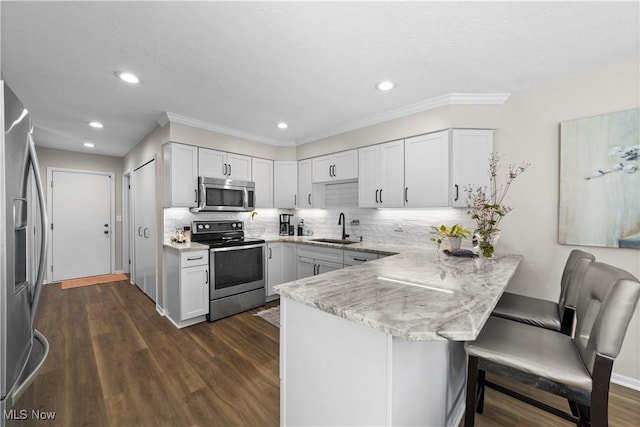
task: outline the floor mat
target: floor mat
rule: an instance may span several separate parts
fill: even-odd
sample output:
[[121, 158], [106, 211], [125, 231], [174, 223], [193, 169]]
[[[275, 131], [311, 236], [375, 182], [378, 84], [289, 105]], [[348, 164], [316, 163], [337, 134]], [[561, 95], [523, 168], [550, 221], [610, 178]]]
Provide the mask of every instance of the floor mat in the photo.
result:
[[278, 328], [280, 327], [280, 308], [279, 306], [273, 307], [269, 309], [261, 311], [255, 314], [254, 315], [262, 318]]
[[87, 277], [69, 280], [61, 281], [61, 289], [70, 289], [80, 287], [119, 281], [125, 280], [129, 280], [129, 277], [126, 275], [121, 273], [119, 274], [111, 274]]

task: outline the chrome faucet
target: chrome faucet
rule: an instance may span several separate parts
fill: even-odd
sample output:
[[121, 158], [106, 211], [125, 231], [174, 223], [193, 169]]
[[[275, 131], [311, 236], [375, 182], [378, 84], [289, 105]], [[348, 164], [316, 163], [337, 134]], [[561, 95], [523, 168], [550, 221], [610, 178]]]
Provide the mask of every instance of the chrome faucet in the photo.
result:
[[342, 225], [342, 240], [346, 240], [347, 236], [348, 238], [349, 236], [350, 235], [346, 234], [345, 225], [346, 227], [346, 222], [344, 213], [340, 212], [339, 217], [338, 225]]

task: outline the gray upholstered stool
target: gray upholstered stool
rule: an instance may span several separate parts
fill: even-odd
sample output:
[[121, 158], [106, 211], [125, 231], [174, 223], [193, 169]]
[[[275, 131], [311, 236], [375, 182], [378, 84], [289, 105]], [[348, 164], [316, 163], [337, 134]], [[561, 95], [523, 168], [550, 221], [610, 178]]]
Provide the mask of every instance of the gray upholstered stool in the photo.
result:
[[562, 332], [568, 335], [572, 333], [575, 308], [578, 296], [579, 286], [582, 280], [571, 280], [578, 276], [583, 274], [588, 264], [596, 259], [592, 254], [574, 248], [570, 254], [565, 265], [561, 279], [559, 301], [555, 302], [511, 293], [504, 293], [494, 309], [492, 315], [548, 329]]
[[518, 398], [579, 425], [608, 426], [608, 393], [613, 362], [619, 353], [626, 331], [640, 296], [640, 282], [628, 272], [601, 262], [591, 262], [584, 274], [576, 308], [576, 329], [575, 338], [561, 333], [497, 317], [490, 317], [475, 341], [465, 343], [465, 349], [469, 357], [468, 364], [465, 427], [473, 426], [477, 401], [476, 389], [478, 369], [491, 372], [566, 398], [575, 417], [522, 395]]

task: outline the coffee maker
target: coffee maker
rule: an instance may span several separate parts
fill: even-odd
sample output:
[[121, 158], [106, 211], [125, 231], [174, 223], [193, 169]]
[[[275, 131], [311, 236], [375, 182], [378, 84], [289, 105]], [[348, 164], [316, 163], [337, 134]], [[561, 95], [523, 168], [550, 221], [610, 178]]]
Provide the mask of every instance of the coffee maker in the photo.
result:
[[294, 228], [291, 224], [290, 222], [293, 215], [289, 214], [280, 214], [280, 216], [279, 235], [283, 236], [290, 235], [294, 235]]

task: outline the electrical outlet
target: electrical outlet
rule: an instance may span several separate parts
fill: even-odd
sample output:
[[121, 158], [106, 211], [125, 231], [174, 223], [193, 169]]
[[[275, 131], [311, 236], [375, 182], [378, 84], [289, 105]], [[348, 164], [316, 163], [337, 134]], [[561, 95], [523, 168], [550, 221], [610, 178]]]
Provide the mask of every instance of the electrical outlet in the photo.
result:
[[393, 230], [396, 232], [404, 232], [404, 228], [403, 223], [395, 223], [394, 226]]

